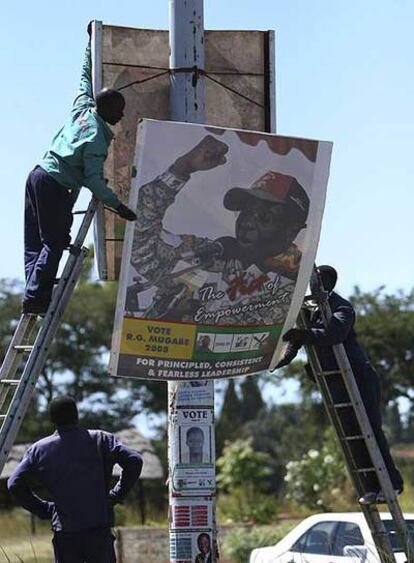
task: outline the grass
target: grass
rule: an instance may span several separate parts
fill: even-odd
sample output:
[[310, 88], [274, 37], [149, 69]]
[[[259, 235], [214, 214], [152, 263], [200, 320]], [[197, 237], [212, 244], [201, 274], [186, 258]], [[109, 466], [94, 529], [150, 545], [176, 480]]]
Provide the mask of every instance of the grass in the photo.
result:
[[20, 538], [16, 537], [1, 540], [0, 549], [0, 563], [50, 563], [53, 559], [53, 552], [50, 534], [45, 535], [41, 535], [31, 536], [30, 535], [26, 538]]
[[[11, 511], [0, 511], [0, 563], [49, 563], [53, 560], [52, 535], [49, 522], [36, 520], [36, 534], [32, 535], [30, 528], [30, 517], [24, 509], [15, 509]], [[234, 538], [223, 538], [222, 547], [223, 560], [235, 562], [242, 561], [244, 556], [254, 547], [273, 544], [301, 519], [314, 512], [290, 504], [285, 501], [279, 508], [278, 512], [283, 521], [269, 526], [253, 526], [251, 530], [244, 528], [239, 530], [239, 534], [245, 537], [240, 546], [234, 540], [237, 530], [232, 534]], [[119, 506], [117, 510], [117, 525], [132, 526], [140, 525], [135, 512], [127, 506]], [[403, 512], [414, 512], [414, 486], [407, 477], [404, 494], [399, 498]], [[336, 511], [358, 511], [359, 508], [355, 501], [355, 493], [351, 489], [348, 495], [344, 495], [333, 509]], [[167, 525], [166, 521], [161, 522], [152, 522], [154, 526]], [[221, 518], [220, 523], [225, 524], [225, 520]], [[381, 510], [387, 510], [384, 505]]]
[[53, 559], [53, 551], [51, 541], [52, 536], [49, 523], [36, 521], [36, 534], [32, 535], [30, 527], [30, 517], [26, 511], [19, 509], [6, 512], [0, 512], [0, 563], [50, 563]]

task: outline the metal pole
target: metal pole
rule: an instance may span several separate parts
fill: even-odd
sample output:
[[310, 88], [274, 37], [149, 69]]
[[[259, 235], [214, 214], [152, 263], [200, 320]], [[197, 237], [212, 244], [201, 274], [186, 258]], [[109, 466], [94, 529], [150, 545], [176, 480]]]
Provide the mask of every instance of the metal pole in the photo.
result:
[[[210, 549], [212, 563], [216, 562], [215, 487], [214, 401], [214, 381], [208, 381], [199, 386], [194, 382], [169, 382], [168, 387], [169, 417], [169, 445], [170, 555], [170, 562], [193, 562], [199, 553], [206, 554], [206, 549]], [[199, 74], [198, 69], [204, 70], [204, 45], [203, 0], [170, 0], [170, 67], [172, 71], [170, 81], [170, 118], [174, 121], [203, 123], [205, 103], [204, 88], [204, 77]]]

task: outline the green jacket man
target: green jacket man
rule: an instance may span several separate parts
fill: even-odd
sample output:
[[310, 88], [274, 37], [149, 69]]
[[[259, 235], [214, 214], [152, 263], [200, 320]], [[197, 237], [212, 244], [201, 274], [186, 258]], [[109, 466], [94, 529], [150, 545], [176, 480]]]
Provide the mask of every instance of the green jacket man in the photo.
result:
[[30, 173], [26, 183], [25, 204], [25, 266], [26, 286], [23, 304], [23, 313], [32, 314], [43, 314], [48, 308], [51, 298], [53, 286], [63, 249], [70, 245], [70, 229], [73, 221], [72, 208], [77, 195], [82, 186], [88, 187], [96, 198], [116, 210], [122, 218], [132, 221], [136, 219], [135, 213], [123, 204], [104, 180], [104, 164], [110, 144], [114, 136], [109, 126], [118, 123], [123, 115], [125, 104], [124, 96], [118, 91], [111, 89], [105, 89], [99, 92], [94, 100], [92, 88], [91, 51], [89, 42], [86, 50], [79, 89], [67, 121], [54, 137], [50, 147], [38, 165]]

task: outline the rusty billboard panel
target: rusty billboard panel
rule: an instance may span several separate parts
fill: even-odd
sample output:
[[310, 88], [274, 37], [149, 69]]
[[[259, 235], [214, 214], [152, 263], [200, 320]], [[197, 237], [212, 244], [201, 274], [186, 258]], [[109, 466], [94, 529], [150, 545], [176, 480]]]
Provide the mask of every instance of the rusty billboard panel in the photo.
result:
[[[169, 118], [169, 39], [167, 31], [129, 28], [103, 25], [95, 29], [94, 69], [96, 89], [110, 87], [121, 89], [126, 99], [125, 117], [115, 129], [116, 136], [106, 163], [105, 173], [109, 184], [124, 202], [128, 201], [131, 178], [134, 172], [132, 166], [135, 148], [137, 123], [141, 117], [164, 120]], [[206, 70], [206, 123], [219, 126], [260, 131], [275, 132], [273, 31], [205, 31]], [[123, 242], [124, 222], [114, 214], [100, 208], [95, 225], [95, 245], [100, 279], [116, 280], [119, 276]]]

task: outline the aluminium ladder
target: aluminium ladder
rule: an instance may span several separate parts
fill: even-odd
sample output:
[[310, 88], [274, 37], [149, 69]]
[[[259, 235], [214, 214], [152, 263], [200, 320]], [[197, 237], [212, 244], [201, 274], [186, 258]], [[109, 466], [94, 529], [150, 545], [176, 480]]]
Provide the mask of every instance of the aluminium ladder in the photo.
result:
[[[363, 481], [369, 476], [376, 480], [383, 492], [398, 535], [409, 563], [414, 563], [414, 547], [405, 521], [368, 417], [346, 353], [343, 344], [332, 346], [338, 369], [330, 371], [323, 370], [314, 345], [305, 346], [309, 362], [329, 417], [334, 429], [345, 459], [349, 475], [360, 498], [367, 491]], [[389, 536], [382, 521], [376, 504], [360, 505], [369, 527], [380, 558], [381, 563], [396, 563]], [[317, 282], [312, 295], [306, 298], [298, 319], [298, 327], [303, 328], [310, 328], [310, 310], [318, 308], [326, 327], [332, 315], [328, 300], [328, 293], [324, 290], [318, 273], [314, 270], [313, 279]]]
[[[45, 363], [49, 349], [58, 328], [60, 320], [70, 299], [81, 272], [83, 263], [88, 253], [88, 249], [83, 245], [97, 207], [97, 201], [92, 198], [86, 211], [74, 212], [74, 214], [85, 214], [74, 242], [69, 248], [69, 255], [66, 261], [62, 274], [53, 292], [52, 301], [40, 326], [37, 322], [37, 315], [29, 314], [22, 314], [4, 359], [0, 372], [0, 475], [4, 467], [33, 394], [37, 381]], [[34, 340], [31, 337], [37, 325], [39, 328]]]

